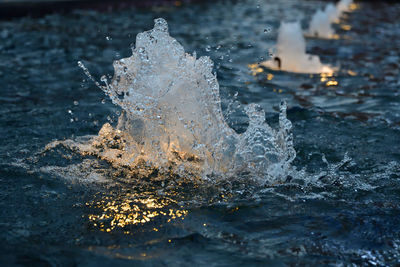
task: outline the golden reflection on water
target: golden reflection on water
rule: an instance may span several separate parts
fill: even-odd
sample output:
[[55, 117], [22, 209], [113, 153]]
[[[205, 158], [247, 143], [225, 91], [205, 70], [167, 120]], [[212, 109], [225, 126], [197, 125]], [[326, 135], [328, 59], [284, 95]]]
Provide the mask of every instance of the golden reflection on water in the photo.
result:
[[352, 11], [356, 10], [360, 8], [360, 4], [356, 3], [351, 3], [349, 7], [349, 10]]
[[333, 73], [321, 73], [320, 76], [320, 81], [326, 83], [324, 84], [328, 87], [331, 86], [338, 86], [338, 81], [336, 81], [334, 75], [333, 77]]
[[[257, 63], [253, 63], [255, 64], [248, 64], [249, 70], [250, 68], [251, 73], [253, 76], [257, 76], [260, 73], [264, 72], [264, 69], [260, 67], [261, 66]], [[267, 80], [269, 81], [273, 79], [274, 77], [275, 76], [271, 73], [267, 73], [266, 76]]]
[[[183, 220], [188, 213], [183, 207], [178, 205], [177, 201], [169, 197], [152, 194], [124, 193], [126, 194], [115, 196], [103, 196], [100, 200], [96, 200], [86, 203], [86, 206], [92, 210], [92, 213], [88, 215], [88, 219], [94, 227], [104, 232], [110, 232], [118, 229], [123, 230], [125, 234], [130, 234], [129, 226], [139, 225], [143, 225], [153, 221], [155, 218], [164, 217], [168, 223], [172, 221], [172, 220], [181, 219]], [[155, 227], [151, 229], [157, 232], [159, 229]]]
[[351, 76], [356, 76], [357, 74], [357, 73], [351, 70], [348, 70], [347, 73]]
[[260, 73], [264, 71], [263, 70], [259, 65], [260, 64], [255, 63], [253, 64], [248, 64], [248, 66], [250, 69], [252, 75], [255, 76]]
[[330, 80], [332, 81], [328, 81], [326, 84], [326, 86], [337, 86], [338, 84], [338, 82], [334, 80]]
[[329, 77], [330, 79], [333, 75], [333, 73], [321, 73], [320, 76], [321, 77], [320, 80], [322, 82], [324, 82], [328, 80]]
[[348, 31], [351, 30], [352, 26], [351, 28], [351, 25], [343, 24], [345, 25], [342, 25], [340, 26], [342, 30]]

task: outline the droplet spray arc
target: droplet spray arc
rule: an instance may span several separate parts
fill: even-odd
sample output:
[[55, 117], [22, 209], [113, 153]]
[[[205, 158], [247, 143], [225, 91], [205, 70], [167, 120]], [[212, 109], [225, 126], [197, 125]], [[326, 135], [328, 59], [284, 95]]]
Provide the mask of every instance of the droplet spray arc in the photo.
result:
[[[257, 104], [250, 104], [245, 110], [251, 122], [245, 133], [239, 134], [229, 127], [222, 113], [218, 82], [213, 72], [213, 62], [207, 57], [198, 58], [185, 52], [182, 46], [169, 35], [167, 22], [163, 19], [156, 19], [153, 29], [137, 35], [136, 44], [132, 51], [132, 56], [114, 62], [114, 78], [109, 82], [103, 79], [104, 85], [99, 86], [111, 99], [113, 103], [121, 107], [123, 111], [116, 128], [108, 124], [104, 125], [98, 136], [93, 137], [90, 144], [76, 146], [80, 151], [96, 155], [116, 165], [135, 166], [152, 166], [161, 172], [166, 171], [182, 175], [192, 174], [205, 179], [234, 176], [241, 172], [248, 173], [255, 180], [266, 183], [284, 179], [296, 154], [293, 146], [290, 121], [286, 119], [286, 103], [281, 103], [280, 128], [275, 131], [265, 122], [265, 113]], [[103, 145], [109, 143], [110, 139], [117, 140], [119, 145], [112, 147]]]

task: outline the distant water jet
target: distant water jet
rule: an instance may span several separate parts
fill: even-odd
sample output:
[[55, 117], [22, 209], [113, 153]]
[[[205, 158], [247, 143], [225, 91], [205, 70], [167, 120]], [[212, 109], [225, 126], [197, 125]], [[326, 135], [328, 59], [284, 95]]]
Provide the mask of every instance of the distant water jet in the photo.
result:
[[[286, 23], [282, 22], [278, 32], [278, 36], [276, 48], [277, 52], [275, 58], [260, 63], [260, 65], [271, 69], [300, 73], [332, 73], [333, 69], [330, 67], [321, 63], [319, 57], [315, 55], [306, 54], [306, 45], [299, 22]], [[279, 61], [274, 59], [279, 58]]]
[[314, 37], [330, 39], [335, 37], [335, 32], [332, 27], [332, 23], [338, 23], [339, 19], [343, 12], [347, 12], [350, 11], [350, 7], [353, 1], [351, 0], [340, 0], [336, 6], [332, 4], [327, 5], [324, 10], [317, 10], [312, 17], [308, 30], [306, 34], [308, 36], [312, 36]]
[[325, 9], [324, 11], [320, 10], [317, 10], [315, 14], [313, 16], [311, 20], [307, 34], [316, 37], [329, 39], [334, 37], [335, 36], [335, 32], [333, 28], [332, 27], [332, 22], [336, 21], [337, 19], [337, 10], [335, 6], [331, 4], [328, 4]]

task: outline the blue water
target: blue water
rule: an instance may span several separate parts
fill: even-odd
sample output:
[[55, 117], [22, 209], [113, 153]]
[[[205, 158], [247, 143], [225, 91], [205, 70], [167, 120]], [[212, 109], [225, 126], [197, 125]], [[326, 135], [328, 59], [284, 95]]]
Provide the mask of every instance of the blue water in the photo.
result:
[[[400, 4], [360, 2], [357, 9], [347, 14], [335, 28], [341, 38], [337, 40], [307, 39], [308, 52], [319, 55], [324, 63], [340, 67], [339, 73], [325, 81], [319, 76], [264, 70], [254, 76], [247, 65], [266, 60], [268, 49], [274, 44], [280, 19], [301, 19], [304, 29], [315, 9], [325, 6], [323, 1], [261, 1], [245, 0], [142, 9], [128, 9], [106, 13], [79, 11], [64, 15], [51, 15], [41, 18], [24, 18], [0, 22], [0, 202], [0, 262], [4, 265], [118, 266], [122, 265], [171, 266], [204, 265], [220, 266], [251, 265], [400, 265], [400, 24]], [[288, 117], [292, 122], [297, 157], [293, 165], [304, 170], [302, 177], [288, 177], [286, 182], [270, 186], [262, 186], [241, 180], [208, 186], [172, 176], [165, 181], [151, 179], [139, 181], [127, 176], [126, 170], [116, 170], [107, 163], [89, 156], [84, 157], [66, 148], [59, 147], [43, 152], [45, 146], [52, 141], [75, 138], [89, 134], [96, 134], [105, 122], [115, 123], [120, 110], [85, 76], [76, 61], [83, 61], [97, 79], [104, 73], [113, 74], [112, 61], [129, 56], [136, 34], [152, 28], [153, 18], [162, 17], [168, 21], [171, 35], [183, 45], [186, 51], [210, 56], [215, 64], [224, 109], [237, 92], [237, 99], [241, 104], [258, 103], [265, 109], [268, 123], [277, 125], [279, 104], [283, 98], [288, 102]], [[240, 107], [226, 120], [236, 131], [243, 132], [247, 126], [247, 118]], [[304, 177], [317, 177], [315, 183], [306, 183]], [[329, 80], [336, 80], [338, 85], [326, 86]], [[96, 183], [96, 173], [106, 179]], [[350, 160], [344, 160], [346, 152]]]

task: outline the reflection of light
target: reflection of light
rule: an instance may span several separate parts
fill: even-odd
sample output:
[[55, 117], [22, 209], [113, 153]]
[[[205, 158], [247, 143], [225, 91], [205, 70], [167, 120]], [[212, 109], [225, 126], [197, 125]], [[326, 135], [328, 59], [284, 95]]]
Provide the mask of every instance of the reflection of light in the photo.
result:
[[260, 66], [259, 68], [259, 64], [249, 64], [248, 66], [250, 69], [253, 76], [255, 76], [259, 73], [263, 72], [263, 70]]
[[351, 70], [348, 70], [347, 73], [351, 76], [356, 76], [357, 74], [357, 73]]
[[355, 11], [353, 10], [359, 9], [360, 5], [355, 3], [351, 3], [349, 7], [350, 12], [351, 11]]
[[326, 84], [326, 86], [337, 86], [338, 84], [338, 82], [334, 80], [330, 81], [329, 80]]
[[[93, 226], [98, 228], [102, 231], [106, 232], [110, 232], [115, 229], [120, 228], [122, 229], [127, 226], [145, 224], [152, 221], [156, 217], [161, 216], [168, 217], [168, 222], [175, 219], [184, 219], [188, 212], [188, 211], [181, 208], [173, 208], [172, 205], [176, 205], [176, 201], [166, 197], [155, 198], [154, 196], [150, 196], [144, 197], [137, 194], [128, 193], [122, 197], [117, 197], [115, 198], [107, 196], [100, 200], [86, 203], [87, 207], [98, 209], [100, 210], [99, 214], [90, 214], [88, 217], [89, 221], [93, 223]], [[124, 231], [125, 234], [129, 234], [129, 231]], [[158, 231], [157, 227], [152, 230]], [[167, 210], [167, 206], [171, 206]]]
[[347, 31], [351, 30], [351, 25], [341, 25], [341, 29]]
[[321, 77], [320, 81], [323, 82], [327, 81], [328, 79], [328, 77], [332, 77], [333, 75], [333, 73], [331, 72], [327, 72], [325, 73], [321, 73], [320, 76]]
[[[257, 65], [256, 63], [254, 64], [249, 64], [248, 66], [250, 69], [253, 76], [257, 76], [256, 75], [263, 72], [264, 71], [263, 68], [260, 67], [258, 63]], [[273, 79], [274, 75], [270, 73], [268, 73], [267, 76], [267, 80], [269, 80], [269, 81]]]
[[338, 84], [338, 83], [333, 76], [333, 73], [331, 72], [329, 73], [321, 73], [320, 76], [321, 77], [320, 80], [322, 82], [326, 82], [326, 86], [337, 86]]

